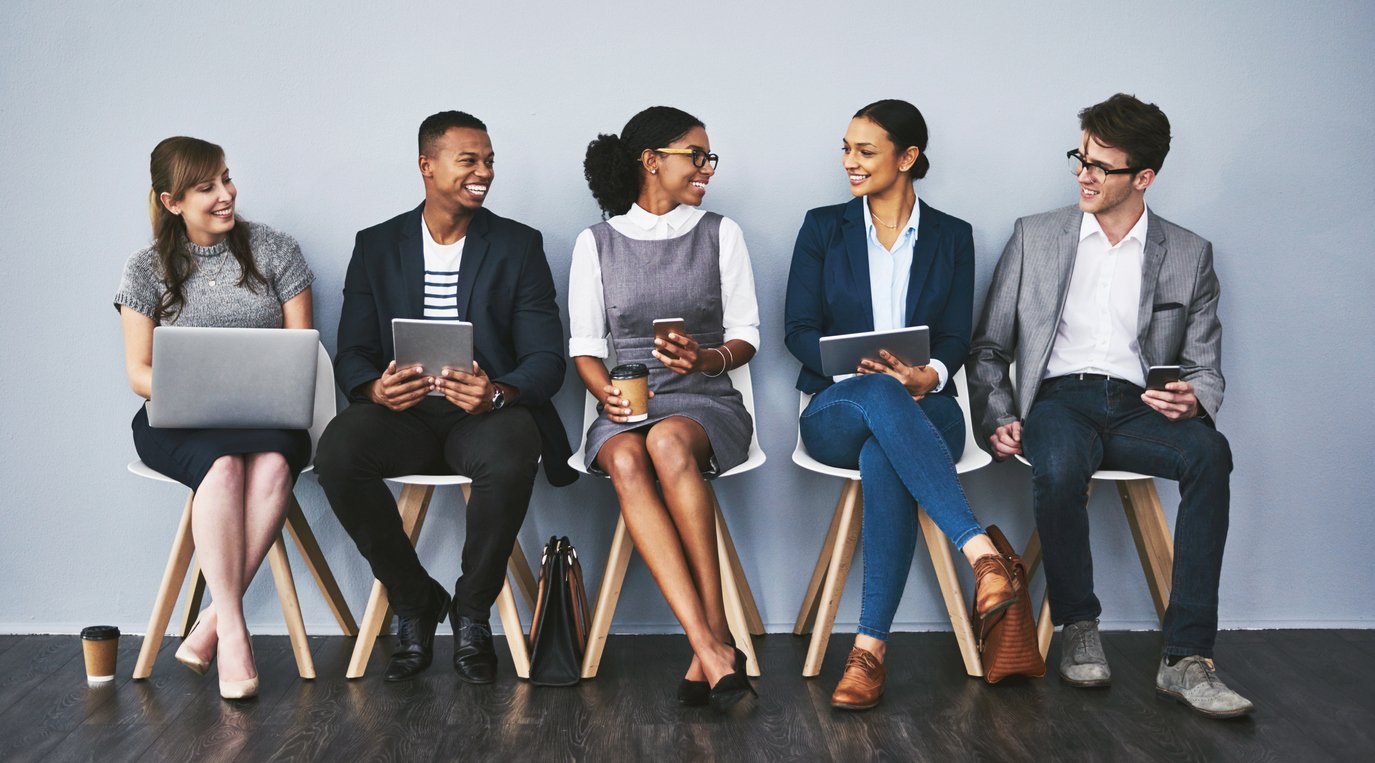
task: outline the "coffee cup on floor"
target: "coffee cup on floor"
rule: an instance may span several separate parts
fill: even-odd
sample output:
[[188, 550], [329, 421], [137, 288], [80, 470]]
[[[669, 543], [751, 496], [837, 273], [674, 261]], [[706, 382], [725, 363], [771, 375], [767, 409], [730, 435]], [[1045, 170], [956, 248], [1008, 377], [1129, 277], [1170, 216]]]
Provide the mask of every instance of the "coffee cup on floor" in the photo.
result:
[[649, 390], [648, 385], [649, 372], [646, 365], [638, 363], [617, 365], [610, 373], [612, 385], [620, 391], [620, 396], [630, 408], [630, 415], [625, 419], [629, 422], [645, 421], [648, 417]]
[[120, 631], [116, 626], [91, 626], [83, 629], [81, 634], [86, 672], [89, 684], [97, 684], [112, 681], [115, 675], [117, 654]]

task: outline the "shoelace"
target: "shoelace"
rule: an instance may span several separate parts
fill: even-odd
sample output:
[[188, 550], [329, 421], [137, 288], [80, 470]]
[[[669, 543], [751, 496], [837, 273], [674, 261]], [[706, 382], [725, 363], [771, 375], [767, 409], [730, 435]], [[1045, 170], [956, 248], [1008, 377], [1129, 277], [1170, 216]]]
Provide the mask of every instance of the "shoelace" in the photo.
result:
[[1081, 657], [1086, 657], [1088, 650], [1088, 637], [1090, 630], [1086, 628], [1075, 629], [1073, 636], [1073, 648], [1076, 658]]
[[1191, 660], [1191, 664], [1186, 669], [1186, 673], [1196, 666], [1202, 671], [1204, 682], [1211, 687], [1218, 687], [1223, 686], [1221, 682], [1217, 677], [1215, 667], [1208, 660], [1201, 658]]
[[461, 634], [463, 638], [473, 641], [480, 639], [491, 640], [491, 629], [489, 623], [472, 621], [465, 624], [461, 627]]

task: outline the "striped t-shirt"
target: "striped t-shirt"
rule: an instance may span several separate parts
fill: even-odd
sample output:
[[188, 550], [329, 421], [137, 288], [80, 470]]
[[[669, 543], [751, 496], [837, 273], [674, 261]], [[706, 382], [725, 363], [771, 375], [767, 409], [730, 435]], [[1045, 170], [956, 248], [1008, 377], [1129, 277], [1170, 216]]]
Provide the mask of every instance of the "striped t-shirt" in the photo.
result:
[[461, 260], [466, 237], [450, 245], [441, 245], [436, 242], [422, 216], [422, 226], [424, 230], [423, 247], [425, 267], [424, 276], [424, 319], [461, 320], [458, 309], [457, 296]]

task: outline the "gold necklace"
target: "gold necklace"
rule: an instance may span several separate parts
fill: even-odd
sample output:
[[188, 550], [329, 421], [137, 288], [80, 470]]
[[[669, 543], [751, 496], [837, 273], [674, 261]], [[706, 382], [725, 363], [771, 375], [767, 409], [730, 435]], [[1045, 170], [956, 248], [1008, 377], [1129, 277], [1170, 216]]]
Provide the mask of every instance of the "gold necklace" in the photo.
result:
[[217, 285], [217, 280], [226, 265], [230, 253], [228, 249], [221, 255], [221, 260], [219, 266], [213, 275], [211, 275], [208, 281], [209, 286], [213, 287]]
[[891, 225], [885, 222], [880, 218], [871, 210], [871, 216], [873, 220], [887, 228], [892, 229], [896, 229], [896, 225], [894, 224]]

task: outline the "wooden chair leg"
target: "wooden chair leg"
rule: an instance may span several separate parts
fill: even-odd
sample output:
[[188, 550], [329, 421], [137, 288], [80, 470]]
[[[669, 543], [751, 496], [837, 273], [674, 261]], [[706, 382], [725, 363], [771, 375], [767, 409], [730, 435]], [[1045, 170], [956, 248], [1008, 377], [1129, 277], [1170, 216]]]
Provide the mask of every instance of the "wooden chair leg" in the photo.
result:
[[817, 613], [822, 585], [825, 579], [840, 526], [844, 506], [850, 486], [850, 480], [843, 487], [835, 509], [797, 617], [793, 631], [793, 635], [804, 635], [811, 627]]
[[1050, 607], [1048, 594], [1044, 594], [1037, 621], [1037, 634], [1038, 646], [1043, 659], [1047, 656], [1055, 627], [1050, 615]]
[[515, 587], [528, 608], [533, 611], [537, 587], [537, 581], [533, 574], [526, 555], [518, 539], [517, 540], [508, 561], [508, 571], [511, 577], [515, 582]]
[[345, 636], [354, 637], [358, 632], [358, 627], [339, 586], [294, 494], [289, 497], [285, 526], [315, 582]]
[[146, 679], [150, 675], [169, 623], [176, 600], [194, 552], [194, 542], [191, 531], [191, 514], [194, 495], [193, 490], [185, 502], [185, 508], [177, 529], [162, 580], [156, 596], [153, 609], [132, 677], [136, 680]]
[[[375, 581], [369, 599], [345, 676], [351, 679], [363, 677], [377, 637], [391, 614], [386, 589], [379, 581]], [[408, 485], [403, 486], [398, 503], [398, 509], [401, 515], [403, 529], [413, 546], [418, 538], [434, 489], [432, 485]]]
[[582, 665], [582, 679], [594, 678], [598, 672], [600, 661], [633, 549], [623, 518], [619, 516], [598, 594], [589, 632], [588, 642]]
[[724, 552], [722, 559], [728, 562], [736, 584], [737, 592], [740, 598], [748, 631], [753, 636], [763, 636], [766, 631], [756, 602], [740, 561], [739, 556], [715, 493], [709, 482], [708, 487], [712, 499], [718, 533], [718, 544]]
[[206, 588], [206, 582], [200, 567], [198, 558], [193, 553], [190, 571], [188, 575], [187, 594], [183, 609], [183, 613], [178, 630], [178, 635], [183, 639], [189, 634], [200, 614], [204, 595]]
[[753, 677], [760, 676], [760, 668], [750, 632], [750, 625], [742, 594], [741, 576], [737, 575], [731, 561], [726, 539], [728, 535], [723, 518], [718, 509], [716, 525], [717, 548], [721, 579], [721, 586], [728, 626], [737, 646], [747, 658], [747, 674]]
[[1172, 538], [1153, 479], [1117, 481], [1117, 486], [1141, 563], [1159, 618], [1163, 623], [1172, 585], [1173, 547]]
[[1038, 531], [1034, 527], [1021, 555], [1021, 560], [1026, 570], [1027, 582], [1031, 581], [1038, 569], [1042, 560], [1042, 549]]
[[925, 511], [919, 508], [918, 513], [919, 524], [928, 549], [935, 574], [940, 587], [947, 611], [968, 675], [978, 677], [983, 675], [982, 665], [966, 604], [954, 562], [950, 541], [929, 517]]
[[522, 679], [528, 679], [530, 671], [530, 659], [524, 631], [516, 604], [511, 584], [508, 579], [504, 584], [497, 599], [498, 611], [517, 676]]
[[316, 674], [305, 628], [292, 572], [289, 563], [283, 538], [280, 533], [268, 553], [268, 559], [275, 583], [277, 593], [287, 627], [299, 674], [302, 679], [314, 679]]
[[819, 604], [815, 623], [803, 669], [803, 677], [814, 677], [819, 674], [848, 573], [862, 530], [862, 488], [859, 481], [849, 481], [842, 495], [841, 517]]

